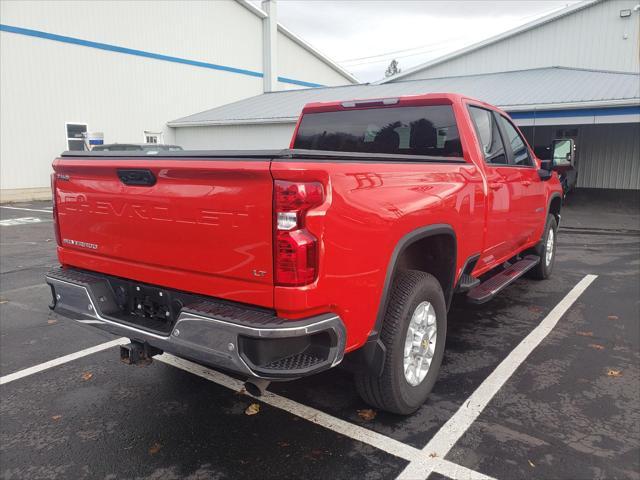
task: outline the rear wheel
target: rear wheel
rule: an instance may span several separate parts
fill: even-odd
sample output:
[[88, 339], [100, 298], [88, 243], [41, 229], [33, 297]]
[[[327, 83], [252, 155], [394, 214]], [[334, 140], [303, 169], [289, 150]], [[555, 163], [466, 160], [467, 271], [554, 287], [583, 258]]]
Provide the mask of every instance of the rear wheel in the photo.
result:
[[540, 257], [540, 261], [534, 268], [530, 270], [530, 277], [541, 280], [549, 278], [551, 275], [555, 261], [556, 253], [557, 223], [555, 217], [550, 214], [547, 219], [544, 233], [541, 240], [534, 249], [535, 254]]
[[444, 352], [447, 322], [446, 315], [446, 306], [441, 286], [435, 277], [424, 272], [410, 270], [400, 274], [394, 284], [381, 333], [381, 339], [386, 348], [386, 356], [382, 374], [378, 376], [360, 373], [356, 375], [356, 385], [358, 392], [364, 401], [376, 408], [403, 415], [413, 413], [424, 403], [436, 380]]

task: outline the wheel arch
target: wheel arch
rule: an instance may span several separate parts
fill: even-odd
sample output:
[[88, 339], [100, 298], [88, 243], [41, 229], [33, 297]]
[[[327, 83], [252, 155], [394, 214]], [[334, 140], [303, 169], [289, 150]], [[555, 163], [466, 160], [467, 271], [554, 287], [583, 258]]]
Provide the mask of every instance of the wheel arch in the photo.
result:
[[[435, 224], [416, 229], [403, 236], [395, 246], [388, 263], [386, 274], [375, 323], [372, 335], [377, 335], [381, 329], [394, 279], [398, 272], [404, 269], [413, 269], [432, 274], [440, 283], [448, 306], [453, 295], [457, 261], [457, 240], [455, 232], [452, 226], [447, 224]], [[439, 249], [444, 249], [437, 260], [433, 261], [426, 255], [422, 255], [423, 247], [434, 246]]]
[[452, 226], [447, 224], [434, 224], [413, 230], [402, 237], [395, 246], [387, 264], [386, 274], [374, 326], [365, 344], [357, 350], [345, 356], [343, 364], [351, 372], [367, 371], [373, 374], [381, 375], [386, 355], [386, 348], [379, 336], [383, 323], [395, 275], [403, 268], [411, 266], [406, 263], [407, 259], [406, 253], [413, 255], [423, 247], [434, 241], [441, 242], [441, 246], [447, 245], [449, 249], [448, 255], [444, 255], [439, 258], [447, 260], [441, 263], [440, 267], [446, 264], [446, 268], [441, 268], [434, 274], [434, 269], [422, 270], [434, 275], [440, 283], [444, 294], [447, 307], [449, 306], [455, 286], [457, 258], [457, 240], [455, 232]]
[[550, 196], [548, 204], [547, 215], [551, 214], [555, 217], [557, 225], [559, 225], [561, 216], [560, 213], [562, 206], [562, 195], [556, 192]]

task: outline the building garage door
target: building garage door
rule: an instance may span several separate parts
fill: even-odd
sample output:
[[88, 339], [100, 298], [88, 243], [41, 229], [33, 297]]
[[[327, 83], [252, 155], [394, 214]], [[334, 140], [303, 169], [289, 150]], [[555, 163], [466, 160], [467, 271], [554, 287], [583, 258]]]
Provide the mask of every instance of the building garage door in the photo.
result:
[[579, 161], [578, 186], [589, 188], [628, 189], [640, 189], [640, 124], [627, 124], [585, 125], [580, 127], [578, 137]]
[[640, 123], [611, 123], [609, 124], [600, 124], [529, 126], [521, 127], [524, 134], [539, 156], [544, 157], [543, 151], [556, 138], [574, 138], [577, 146], [578, 187], [587, 188], [618, 189], [640, 190]]

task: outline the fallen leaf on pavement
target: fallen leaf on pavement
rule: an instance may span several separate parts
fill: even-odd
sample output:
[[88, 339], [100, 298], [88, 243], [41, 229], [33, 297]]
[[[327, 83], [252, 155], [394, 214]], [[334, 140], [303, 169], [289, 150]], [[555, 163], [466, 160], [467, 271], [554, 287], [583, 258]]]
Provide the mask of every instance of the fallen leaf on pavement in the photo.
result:
[[50, 319], [46, 322], [49, 324], [56, 324], [58, 321], [54, 319]]
[[8, 300], [0, 300], [0, 304], [4, 304], [8, 303]]
[[241, 388], [234, 393], [237, 395], [243, 395], [247, 394], [247, 392], [245, 388], [243, 387]]
[[251, 403], [246, 409], [244, 413], [247, 415], [253, 415], [257, 414], [260, 410], [260, 405], [257, 403]]
[[535, 468], [535, 464], [530, 460], [528, 460], [529, 465], [534, 468]]
[[622, 371], [618, 370], [609, 369], [607, 373], [608, 376], [617, 377], [623, 376], [622, 375]]
[[620, 317], [613, 315], [611, 315], [607, 317], [609, 321], [610, 320], [618, 320], [619, 318]]
[[163, 447], [157, 442], [155, 442], [149, 449], [149, 454], [153, 455], [159, 452], [159, 450]]
[[433, 452], [429, 454], [429, 457], [434, 458], [436, 458], [438, 456], [437, 453]]
[[289, 447], [291, 445], [287, 442], [281, 441], [276, 443], [278, 444], [278, 445], [283, 448]]
[[371, 409], [364, 409], [360, 410], [357, 410], [357, 413], [360, 418], [366, 421], [368, 421], [373, 420], [376, 416], [377, 415], [376, 411], [375, 411]]
[[602, 345], [593, 343], [588, 345], [590, 346], [589, 347], [593, 348], [597, 350], [603, 350], [606, 348]]
[[589, 331], [576, 331], [576, 334], [582, 336], [591, 337], [593, 336], [593, 332]]
[[82, 379], [85, 381], [87, 381], [91, 379], [93, 375], [91, 372], [84, 372], [82, 375]]
[[52, 419], [52, 420], [56, 421], [60, 419], [61, 418], [63, 417], [60, 415], [55, 415], [51, 417]]

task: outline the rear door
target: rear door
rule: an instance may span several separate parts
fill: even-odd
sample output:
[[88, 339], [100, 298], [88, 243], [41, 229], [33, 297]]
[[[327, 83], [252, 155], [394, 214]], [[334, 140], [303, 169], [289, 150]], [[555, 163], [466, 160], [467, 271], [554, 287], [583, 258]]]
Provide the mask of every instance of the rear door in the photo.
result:
[[498, 262], [504, 260], [513, 250], [516, 242], [514, 228], [514, 221], [515, 207], [512, 201], [514, 186], [519, 180], [519, 173], [510, 167], [507, 153], [505, 149], [499, 127], [493, 111], [476, 106], [470, 105], [469, 111], [483, 153], [488, 186], [488, 203], [485, 238], [485, 247], [477, 265], [480, 269], [485, 266], [494, 265]]
[[507, 153], [514, 177], [512, 202], [514, 209], [514, 216], [513, 221], [517, 234], [516, 249], [540, 236], [542, 226], [544, 226], [546, 213], [544, 185], [538, 174], [536, 164], [524, 138], [510, 120], [504, 116], [496, 113], [499, 122]]
[[269, 171], [270, 159], [137, 157], [73, 158], [64, 157], [54, 162], [57, 207], [61, 234], [60, 259], [63, 264], [181, 290], [270, 307], [273, 303], [272, 248], [272, 179]]

